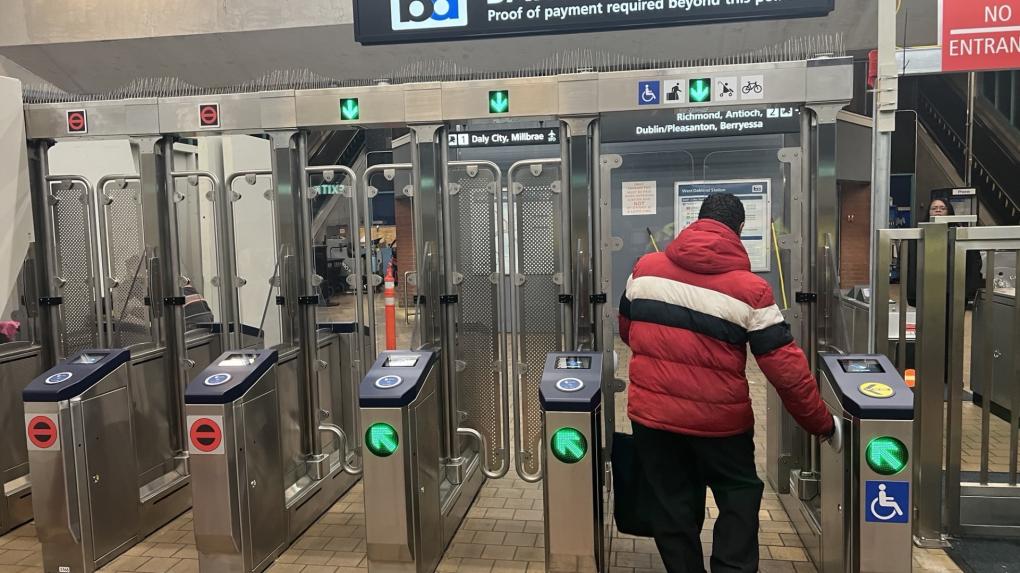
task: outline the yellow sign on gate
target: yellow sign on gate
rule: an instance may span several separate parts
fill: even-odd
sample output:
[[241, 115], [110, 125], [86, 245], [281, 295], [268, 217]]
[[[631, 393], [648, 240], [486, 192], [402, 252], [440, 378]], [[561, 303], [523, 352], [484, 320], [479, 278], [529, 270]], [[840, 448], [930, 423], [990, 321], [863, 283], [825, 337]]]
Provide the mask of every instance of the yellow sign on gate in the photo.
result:
[[876, 382], [866, 382], [859, 385], [859, 391], [864, 395], [872, 398], [881, 399], [889, 398], [895, 395], [895, 390], [887, 384]]

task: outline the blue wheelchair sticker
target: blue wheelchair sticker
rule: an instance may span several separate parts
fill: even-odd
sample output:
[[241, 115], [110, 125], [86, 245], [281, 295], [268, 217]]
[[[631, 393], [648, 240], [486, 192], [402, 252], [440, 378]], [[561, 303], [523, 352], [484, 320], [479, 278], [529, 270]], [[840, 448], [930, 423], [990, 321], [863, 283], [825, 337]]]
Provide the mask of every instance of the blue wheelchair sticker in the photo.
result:
[[657, 105], [661, 103], [661, 81], [642, 81], [638, 82], [638, 105]]
[[910, 483], [902, 481], [874, 481], [868, 480], [865, 485], [865, 505], [864, 510], [866, 522], [881, 523], [909, 523], [910, 506], [909, 501]]

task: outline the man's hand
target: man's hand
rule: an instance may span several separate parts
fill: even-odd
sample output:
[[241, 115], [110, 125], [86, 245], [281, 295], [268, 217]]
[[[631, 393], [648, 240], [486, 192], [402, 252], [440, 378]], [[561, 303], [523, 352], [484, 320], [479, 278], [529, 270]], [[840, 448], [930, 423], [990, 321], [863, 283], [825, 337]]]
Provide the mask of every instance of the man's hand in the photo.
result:
[[843, 435], [842, 420], [840, 417], [833, 415], [833, 430], [828, 435], [820, 437], [821, 441], [827, 443], [837, 452], [841, 452], [843, 447]]

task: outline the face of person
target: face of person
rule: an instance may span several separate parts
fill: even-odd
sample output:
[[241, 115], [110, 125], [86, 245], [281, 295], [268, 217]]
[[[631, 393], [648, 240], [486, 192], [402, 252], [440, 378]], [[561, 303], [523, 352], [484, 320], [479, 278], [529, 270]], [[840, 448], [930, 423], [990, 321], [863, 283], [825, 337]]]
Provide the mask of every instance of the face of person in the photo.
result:
[[936, 200], [931, 203], [929, 211], [929, 215], [932, 217], [939, 216], [944, 216], [948, 215], [948, 208], [945, 202], [941, 200]]

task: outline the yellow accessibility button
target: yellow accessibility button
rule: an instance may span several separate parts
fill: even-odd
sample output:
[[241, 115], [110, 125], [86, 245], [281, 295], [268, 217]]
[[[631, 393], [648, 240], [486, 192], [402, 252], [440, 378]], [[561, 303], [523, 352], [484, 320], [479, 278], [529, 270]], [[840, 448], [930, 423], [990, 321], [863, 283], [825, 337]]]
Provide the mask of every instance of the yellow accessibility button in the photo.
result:
[[866, 382], [859, 385], [859, 391], [864, 395], [872, 398], [881, 399], [889, 398], [895, 395], [895, 390], [887, 384], [876, 382]]

